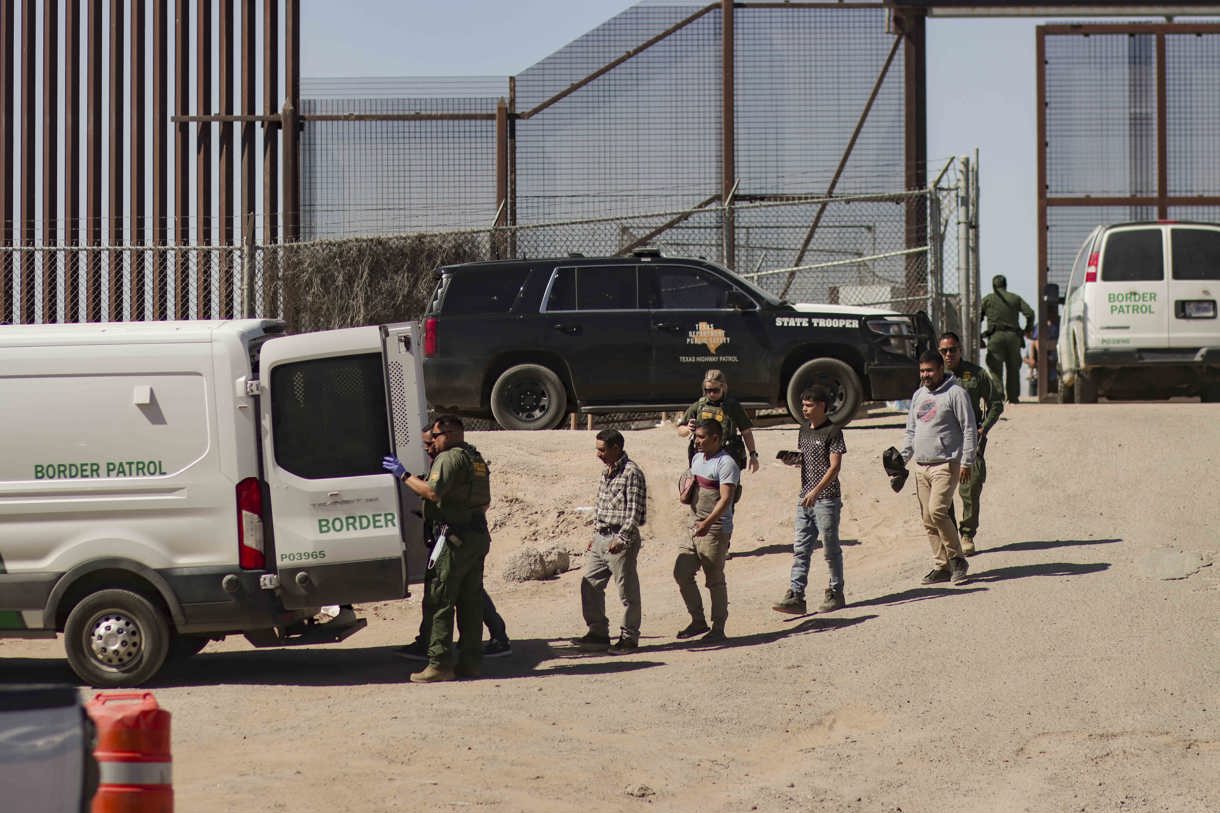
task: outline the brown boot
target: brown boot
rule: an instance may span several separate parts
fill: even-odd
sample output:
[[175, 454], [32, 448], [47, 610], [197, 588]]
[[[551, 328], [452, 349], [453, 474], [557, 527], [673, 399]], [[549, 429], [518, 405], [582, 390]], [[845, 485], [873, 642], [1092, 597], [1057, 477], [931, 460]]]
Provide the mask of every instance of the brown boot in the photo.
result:
[[419, 672], [411, 674], [410, 681], [416, 683], [428, 683], [450, 681], [456, 680], [456, 676], [453, 668], [430, 663], [426, 668]]
[[972, 556], [976, 553], [976, 549], [973, 536], [969, 535], [961, 535], [961, 547], [962, 551], [965, 556]]

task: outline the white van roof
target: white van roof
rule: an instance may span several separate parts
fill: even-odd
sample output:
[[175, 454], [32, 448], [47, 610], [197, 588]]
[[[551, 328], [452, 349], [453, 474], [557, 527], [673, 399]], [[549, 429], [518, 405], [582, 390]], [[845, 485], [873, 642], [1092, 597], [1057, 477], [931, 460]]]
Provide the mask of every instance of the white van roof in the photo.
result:
[[283, 321], [271, 319], [242, 319], [238, 320], [196, 320], [19, 325], [0, 326], [0, 347], [52, 345], [209, 342], [229, 336], [238, 338], [251, 334], [283, 331]]

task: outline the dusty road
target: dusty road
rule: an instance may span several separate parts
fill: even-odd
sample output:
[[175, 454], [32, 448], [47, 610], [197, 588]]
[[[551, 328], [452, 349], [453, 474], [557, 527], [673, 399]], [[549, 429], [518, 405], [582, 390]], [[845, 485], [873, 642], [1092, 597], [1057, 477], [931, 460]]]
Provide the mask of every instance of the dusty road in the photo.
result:
[[[406, 682], [413, 665], [392, 655], [418, 624], [418, 601], [364, 607], [371, 625], [340, 647], [256, 652], [240, 639], [213, 645], [152, 687], [172, 714], [178, 811], [573, 811], [669, 810], [678, 811], [1205, 811], [1220, 807], [1220, 567], [1211, 566], [1220, 540], [1220, 406], [1196, 404], [1011, 406], [992, 436], [979, 546], [965, 586], [920, 587], [929, 562], [911, 482], [896, 496], [880, 470], [880, 451], [900, 441], [902, 417], [893, 413], [858, 421], [846, 432], [843, 521], [848, 608], [826, 615], [782, 616], [769, 609], [786, 587], [797, 472], [772, 461], [747, 478], [728, 569], [731, 610], [728, 644], [704, 649], [673, 638], [686, 619], [670, 570], [683, 517], [671, 496], [684, 445], [668, 428], [628, 433], [627, 449], [650, 477], [649, 518], [641, 560], [645, 614], [641, 649], [631, 656], [578, 655], [565, 640], [581, 633], [578, 569], [551, 581], [509, 585], [499, 578], [506, 557], [525, 544], [583, 550], [598, 469], [590, 432], [488, 433], [472, 437], [492, 463], [495, 501], [488, 583], [514, 638], [512, 658], [487, 662], [484, 679], [426, 687]], [[4, 641], [0, 653], [5, 681], [72, 680], [58, 642]], [[791, 424], [757, 432], [764, 462], [796, 440]], [[812, 582], [822, 584], [826, 566], [815, 551]]]

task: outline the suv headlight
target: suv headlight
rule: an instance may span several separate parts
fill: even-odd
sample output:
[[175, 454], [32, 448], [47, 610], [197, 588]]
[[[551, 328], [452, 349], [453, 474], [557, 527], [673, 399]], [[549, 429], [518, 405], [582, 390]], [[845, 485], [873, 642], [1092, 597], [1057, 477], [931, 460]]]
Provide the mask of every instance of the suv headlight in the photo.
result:
[[917, 334], [912, 320], [909, 316], [897, 315], [866, 318], [865, 323], [868, 329], [882, 338], [876, 340], [880, 348], [888, 352], [915, 358], [917, 348]]

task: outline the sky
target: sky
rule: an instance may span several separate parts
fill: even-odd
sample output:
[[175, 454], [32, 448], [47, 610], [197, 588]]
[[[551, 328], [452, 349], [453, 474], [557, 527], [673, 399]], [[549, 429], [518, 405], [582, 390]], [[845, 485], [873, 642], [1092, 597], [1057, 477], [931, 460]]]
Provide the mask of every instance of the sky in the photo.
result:
[[[930, 19], [928, 25], [928, 166], [940, 166], [951, 156], [980, 153], [980, 271], [984, 290], [993, 274], [1006, 274], [1011, 289], [1034, 304], [1037, 272], [1035, 113], [1035, 32], [1037, 19]], [[361, 0], [351, 3], [305, 0], [302, 4], [301, 76], [310, 78], [365, 76], [506, 76], [516, 74], [631, 6], [636, 0]]]

